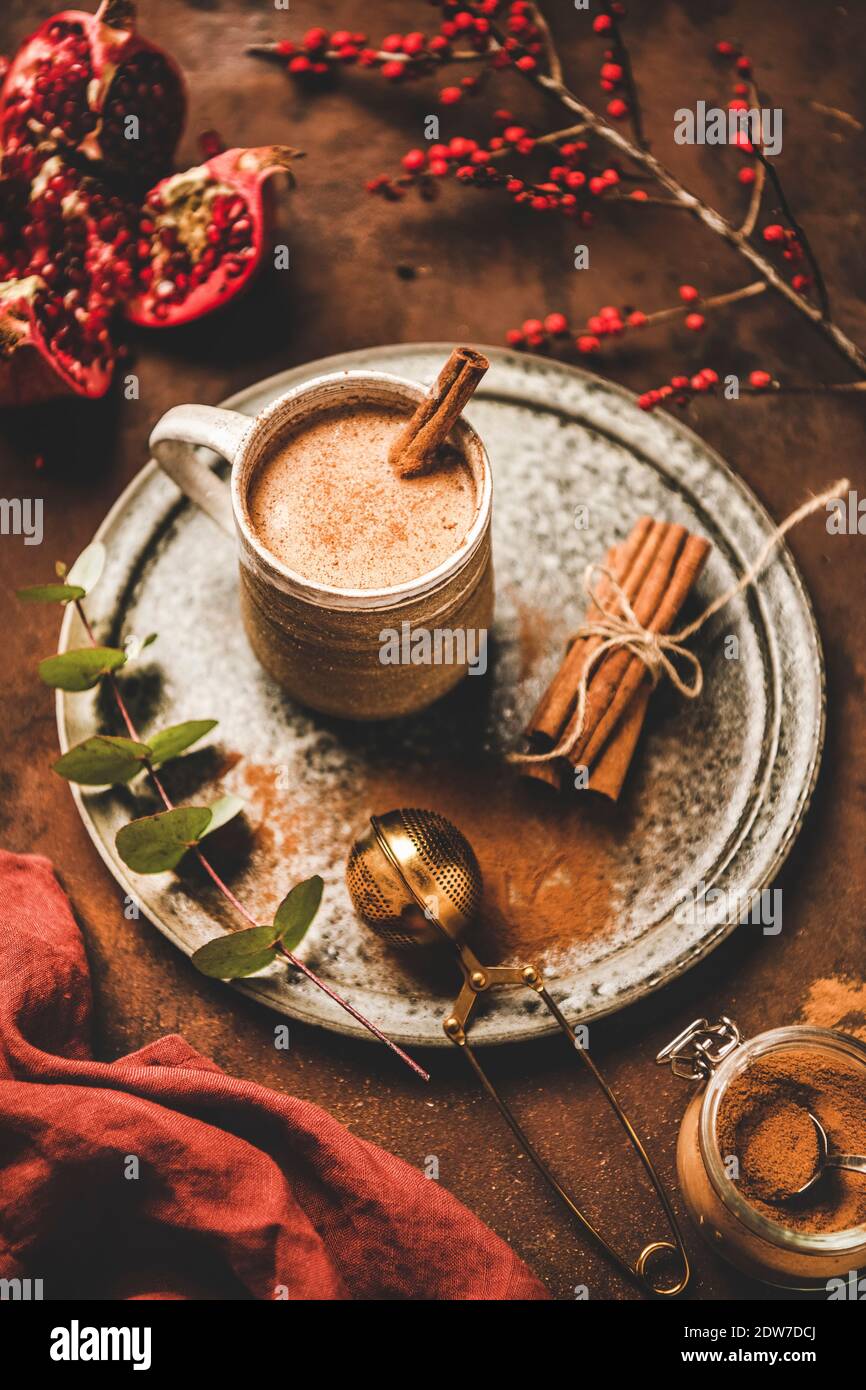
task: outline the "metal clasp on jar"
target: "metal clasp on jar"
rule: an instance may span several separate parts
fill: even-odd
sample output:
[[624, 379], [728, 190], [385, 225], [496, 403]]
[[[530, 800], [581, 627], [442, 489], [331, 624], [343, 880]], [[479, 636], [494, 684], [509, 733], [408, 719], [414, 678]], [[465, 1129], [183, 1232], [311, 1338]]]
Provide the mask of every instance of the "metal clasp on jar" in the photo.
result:
[[728, 1016], [722, 1016], [718, 1022], [711, 1024], [704, 1018], [695, 1020], [656, 1055], [656, 1063], [660, 1065], [669, 1064], [674, 1075], [690, 1081], [707, 1080], [718, 1065], [741, 1044], [741, 1036], [737, 1026]]

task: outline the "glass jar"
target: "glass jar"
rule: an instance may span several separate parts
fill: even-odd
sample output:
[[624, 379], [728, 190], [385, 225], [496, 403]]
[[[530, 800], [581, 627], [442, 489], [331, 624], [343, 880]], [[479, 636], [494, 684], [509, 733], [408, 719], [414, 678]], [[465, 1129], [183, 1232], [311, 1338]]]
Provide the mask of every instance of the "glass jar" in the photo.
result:
[[757, 1059], [795, 1049], [815, 1050], [861, 1070], [866, 1094], [866, 1045], [842, 1032], [804, 1026], [791, 1026], [768, 1031], [744, 1042], [735, 1024], [725, 1016], [716, 1024], [697, 1019], [657, 1056], [656, 1062], [670, 1065], [676, 1076], [701, 1083], [684, 1114], [677, 1145], [677, 1170], [682, 1193], [691, 1218], [710, 1247], [746, 1274], [778, 1287], [801, 1290], [825, 1288], [828, 1282], [866, 1265], [866, 1223], [844, 1230], [814, 1233], [790, 1228], [783, 1220], [769, 1219], [744, 1198], [727, 1173], [717, 1141], [716, 1128], [720, 1105], [731, 1082]]

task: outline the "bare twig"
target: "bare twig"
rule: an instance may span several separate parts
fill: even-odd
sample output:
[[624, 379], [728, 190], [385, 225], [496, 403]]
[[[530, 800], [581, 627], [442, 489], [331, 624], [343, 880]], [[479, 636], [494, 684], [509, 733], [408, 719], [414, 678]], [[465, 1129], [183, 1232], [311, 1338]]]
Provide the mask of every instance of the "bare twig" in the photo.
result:
[[862, 132], [864, 128], [861, 122], [848, 112], [822, 103], [812, 99], [808, 105], [817, 113], [831, 117], [848, 126], [857, 132]]
[[[749, 238], [752, 234], [758, 219], [766, 178], [766, 168], [762, 160], [756, 160], [755, 169], [755, 177], [746, 216], [739, 229], [741, 235]], [[759, 100], [756, 83], [752, 79], [749, 83], [749, 97], [751, 106], [757, 108]]]
[[548, 67], [551, 76], [558, 81], [563, 81], [563, 69], [561, 59], [546, 18], [536, 4], [532, 4], [530, 8], [532, 21], [541, 33]]

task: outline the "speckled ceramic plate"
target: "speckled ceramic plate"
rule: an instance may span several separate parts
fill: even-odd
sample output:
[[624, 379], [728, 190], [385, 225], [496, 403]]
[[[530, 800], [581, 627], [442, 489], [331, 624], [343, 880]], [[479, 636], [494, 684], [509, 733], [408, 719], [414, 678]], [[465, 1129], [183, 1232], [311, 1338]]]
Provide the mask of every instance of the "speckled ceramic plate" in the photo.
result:
[[[485, 878], [485, 909], [473, 944], [483, 960], [538, 960], [554, 996], [573, 1021], [612, 1013], [681, 974], [722, 940], [781, 866], [802, 820], [816, 778], [823, 733], [823, 659], [809, 602], [789, 552], [781, 550], [754, 591], [731, 604], [697, 639], [706, 679], [702, 699], [687, 705], [669, 689], [659, 691], [621, 802], [615, 809], [578, 795], [563, 799], [522, 779], [504, 761], [582, 613], [581, 573], [645, 511], [710, 536], [714, 547], [694, 601], [701, 606], [730, 585], [769, 533], [772, 522], [742, 482], [696, 436], [663, 413], [647, 415], [619, 388], [582, 372], [492, 348], [492, 367], [468, 412], [493, 460], [497, 610], [490, 669], [423, 714], [382, 726], [342, 724], [297, 708], [263, 674], [248, 649], [238, 616], [236, 563], [232, 543], [149, 463], [124, 493], [98, 530], [111, 559], [89, 606], [102, 640], [158, 632], [141, 665], [122, 677], [142, 733], [195, 716], [220, 719], [207, 744], [169, 767], [174, 798], [195, 803], [231, 790], [246, 798], [247, 813], [212, 842], [222, 871], [262, 922], [295, 880], [319, 871], [327, 883], [323, 907], [302, 948], [311, 965], [397, 1039], [414, 1045], [445, 1043], [440, 1024], [459, 983], [452, 961], [394, 954], [372, 937], [353, 916], [343, 877], [347, 849], [369, 815], [400, 805], [425, 805], [451, 816], [475, 844]], [[74, 793], [87, 829], [122, 890], [185, 954], [238, 922], [193, 867], [178, 876], [133, 876], [115, 854], [114, 835], [125, 819], [157, 808], [145, 789]], [[374, 367], [429, 382], [448, 353], [448, 345], [393, 346], [344, 355], [284, 373], [234, 396], [227, 404], [250, 414], [302, 379], [339, 367]], [[241, 987], [281, 1013], [360, 1037], [367, 1035], [307, 981], [276, 970]], [[528, 991], [502, 991], [488, 1000], [472, 1031], [478, 1043], [526, 1039], [551, 1030]], [[62, 748], [117, 724], [103, 696], [59, 694], [58, 718]], [[62, 646], [83, 642], [76, 614], [67, 609]], [[713, 907], [688, 903], [716, 889]], [[577, 509], [586, 506], [588, 526], [575, 525]]]

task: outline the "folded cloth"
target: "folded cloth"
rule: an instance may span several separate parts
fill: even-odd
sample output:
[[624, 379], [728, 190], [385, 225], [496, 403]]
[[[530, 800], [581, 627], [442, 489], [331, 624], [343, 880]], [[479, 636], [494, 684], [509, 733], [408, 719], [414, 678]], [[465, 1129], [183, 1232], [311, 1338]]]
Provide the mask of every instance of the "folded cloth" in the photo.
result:
[[43, 1298], [544, 1299], [547, 1291], [506, 1245], [439, 1185], [391, 1154], [355, 1136], [314, 1105], [228, 1075], [175, 1034], [112, 1063], [95, 1061], [90, 1054], [90, 981], [82, 940], [69, 905], [47, 859], [0, 852], [0, 1277], [43, 1279]]

